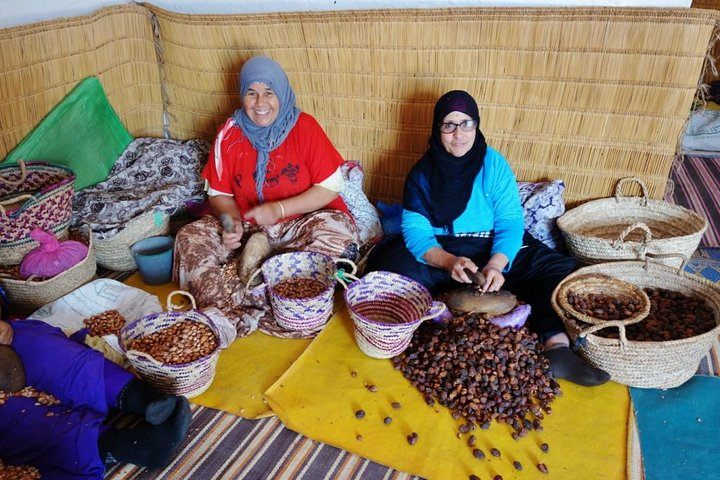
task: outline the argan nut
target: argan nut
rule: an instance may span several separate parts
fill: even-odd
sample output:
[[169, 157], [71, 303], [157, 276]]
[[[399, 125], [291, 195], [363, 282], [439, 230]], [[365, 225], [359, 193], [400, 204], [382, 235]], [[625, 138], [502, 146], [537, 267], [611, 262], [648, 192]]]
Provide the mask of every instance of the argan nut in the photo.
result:
[[418, 435], [416, 432], [412, 432], [411, 434], [407, 436], [407, 440], [410, 445], [414, 445], [417, 441], [418, 439]]
[[476, 443], [476, 439], [475, 435], [471, 435], [468, 437], [467, 444], [470, 447], [474, 447], [475, 443]]
[[495, 475], [493, 478], [493, 480], [503, 480], [503, 477], [500, 475]]
[[401, 404], [398, 402], [392, 402], [391, 406], [392, 406], [393, 409], [399, 409], [401, 408]]
[[547, 453], [549, 450], [549, 445], [546, 443], [542, 443], [540, 446], [540, 448], [542, 451]]
[[521, 471], [523, 468], [522, 464], [518, 461], [514, 461], [513, 464], [514, 468], [519, 471]]
[[481, 459], [485, 458], [485, 454], [482, 450], [475, 448], [472, 452], [474, 457], [478, 459]]
[[469, 480], [481, 480], [479, 479], [481, 478], [476, 475], [472, 474], [469, 476]]
[[491, 448], [490, 451], [491, 454], [495, 457], [499, 457], [501, 456], [501, 452], [499, 450], [495, 448]]
[[543, 463], [538, 463], [537, 466], [538, 470], [543, 473], [546, 474], [548, 473], [548, 469], [547, 466]]
[[371, 384], [367, 386], [367, 390], [371, 392], [376, 392], [378, 391], [378, 387], [375, 385]]
[[365, 411], [361, 409], [360, 409], [355, 412], [355, 416], [357, 419], [361, 419], [364, 418], [365, 414]]
[[386, 416], [383, 420], [384, 424], [388, 425], [392, 423], [392, 418], [388, 416]]

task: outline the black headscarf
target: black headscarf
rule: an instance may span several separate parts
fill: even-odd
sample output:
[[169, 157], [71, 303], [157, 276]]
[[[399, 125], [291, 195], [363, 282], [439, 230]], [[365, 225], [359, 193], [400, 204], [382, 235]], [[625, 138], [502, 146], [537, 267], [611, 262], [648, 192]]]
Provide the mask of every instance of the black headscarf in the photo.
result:
[[[428, 218], [433, 226], [438, 228], [447, 227], [452, 231], [452, 223], [466, 208], [471, 195], [475, 179], [483, 164], [487, 149], [486, 141], [479, 127], [479, 113], [477, 103], [469, 93], [459, 90], [446, 92], [437, 102], [434, 109], [432, 129], [428, 149], [412, 170], [405, 185], [403, 204], [404, 208], [421, 214]], [[454, 111], [465, 113], [478, 122], [476, 137], [471, 149], [460, 158], [446, 151], [441, 141], [439, 125], [447, 115]]]

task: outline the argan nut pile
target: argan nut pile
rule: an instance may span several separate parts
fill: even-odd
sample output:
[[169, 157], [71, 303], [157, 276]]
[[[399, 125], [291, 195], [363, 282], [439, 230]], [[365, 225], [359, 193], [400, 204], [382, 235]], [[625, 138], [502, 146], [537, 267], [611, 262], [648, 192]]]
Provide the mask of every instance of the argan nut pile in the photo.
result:
[[406, 351], [393, 359], [394, 366], [425, 396], [426, 403], [431, 405], [436, 401], [450, 409], [454, 419], [464, 418], [467, 430], [474, 429], [476, 424], [487, 429], [491, 420], [507, 423], [514, 429], [513, 438], [517, 439], [526, 435], [532, 430], [540, 430], [543, 414], [551, 412], [550, 404], [560, 392], [559, 386], [550, 373], [547, 359], [540, 354], [542, 348], [536, 335], [525, 328], [517, 329], [497, 327], [480, 314], [470, 313], [455, 317], [444, 326], [429, 322], [420, 325]]
[[52, 406], [60, 404], [61, 402], [51, 394], [40, 391], [31, 386], [27, 386], [16, 392], [8, 392], [0, 390], [0, 406], [2, 406], [10, 397], [17, 396], [29, 398], [36, 398], [37, 400], [36, 404]]
[[623, 320], [632, 316], [643, 307], [640, 298], [628, 297], [620, 299], [613, 296], [601, 293], [580, 293], [569, 291], [567, 301], [578, 312], [591, 317], [607, 321], [612, 320]]
[[4, 480], [37, 480], [43, 478], [37, 468], [27, 465], [6, 465], [0, 458], [0, 478]]
[[112, 310], [108, 310], [84, 319], [83, 323], [89, 330], [89, 335], [98, 337], [101, 336], [113, 334], [118, 335], [120, 331], [127, 321], [117, 310], [113, 309]]
[[[704, 299], [687, 295], [671, 290], [659, 288], [645, 288], [644, 290], [650, 300], [650, 312], [646, 318], [635, 324], [627, 325], [625, 329], [628, 340], [639, 341], [665, 341], [685, 339], [708, 332], [717, 326], [713, 310]], [[594, 334], [606, 338], [619, 338], [619, 333], [617, 329], [604, 329]]]

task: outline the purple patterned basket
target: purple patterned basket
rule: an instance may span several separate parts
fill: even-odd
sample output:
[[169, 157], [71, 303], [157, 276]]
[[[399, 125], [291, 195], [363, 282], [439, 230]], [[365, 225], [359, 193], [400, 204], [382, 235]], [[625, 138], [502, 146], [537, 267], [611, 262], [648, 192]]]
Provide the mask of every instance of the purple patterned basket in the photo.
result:
[[[253, 278], [258, 272], [262, 272], [265, 283], [269, 296], [274, 318], [281, 327], [289, 330], [308, 331], [317, 330], [323, 327], [332, 314], [334, 291], [337, 284], [336, 276], [338, 269], [336, 262], [346, 262], [354, 266], [351, 262], [341, 259], [335, 260], [326, 254], [310, 251], [300, 251], [280, 254], [267, 259], [258, 271], [253, 276], [248, 284], [252, 283]], [[274, 292], [274, 287], [284, 281], [299, 278], [309, 278], [320, 282], [325, 285], [325, 289], [319, 294], [315, 296], [302, 298], [287, 298]]]
[[371, 272], [348, 286], [344, 294], [345, 301], [354, 323], [354, 336], [361, 351], [370, 357], [379, 358], [390, 358], [400, 354], [408, 347], [414, 332], [423, 321], [433, 319], [448, 311], [444, 303], [433, 300], [428, 290], [421, 284], [405, 276], [385, 271]]

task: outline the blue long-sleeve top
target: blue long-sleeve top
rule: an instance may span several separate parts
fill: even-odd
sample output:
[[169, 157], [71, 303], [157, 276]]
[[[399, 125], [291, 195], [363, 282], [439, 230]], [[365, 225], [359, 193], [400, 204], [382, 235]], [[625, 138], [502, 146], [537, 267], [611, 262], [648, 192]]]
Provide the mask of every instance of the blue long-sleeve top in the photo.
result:
[[[494, 149], [488, 146], [483, 165], [476, 177], [471, 195], [465, 210], [453, 223], [454, 234], [462, 234], [494, 231], [491, 254], [502, 253], [510, 259], [505, 271], [509, 270], [522, 244], [524, 229], [524, 218], [519, 196], [516, 178], [505, 157]], [[422, 256], [433, 247], [441, 247], [436, 236], [450, 235], [448, 229], [433, 227], [429, 219], [419, 213], [403, 209], [401, 227], [405, 243], [408, 249], [419, 262], [426, 263]], [[410, 172], [405, 185], [406, 191], [413, 183], [421, 188], [413, 188], [411, 194], [420, 195], [429, 191], [428, 180], [416, 169]]]

